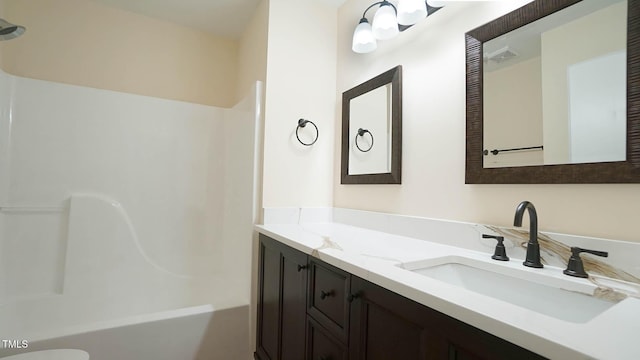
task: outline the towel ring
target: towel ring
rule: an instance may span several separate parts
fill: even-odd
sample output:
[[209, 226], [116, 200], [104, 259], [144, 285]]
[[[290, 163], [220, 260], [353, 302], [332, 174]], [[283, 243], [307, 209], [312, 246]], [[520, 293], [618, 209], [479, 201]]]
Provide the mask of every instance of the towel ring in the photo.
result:
[[[374, 144], [374, 138], [372, 134], [369, 130], [361, 128], [359, 128], [357, 134], [355, 138], [355, 144], [358, 149], [362, 152], [369, 152], [372, 148]], [[359, 146], [358, 142], [358, 138], [364, 136], [365, 132], [369, 134], [371, 138], [371, 144], [368, 149], [364, 150]]]
[[[318, 128], [312, 121], [303, 119], [302, 118], [298, 120], [298, 124], [296, 130], [296, 137], [301, 144], [305, 146], [310, 146], [314, 144], [318, 139], [319, 135], [319, 131]], [[307, 123], [309, 123], [315, 127], [316, 133], [315, 139], [310, 143], [306, 143], [301, 140], [298, 134], [299, 129], [305, 127]]]

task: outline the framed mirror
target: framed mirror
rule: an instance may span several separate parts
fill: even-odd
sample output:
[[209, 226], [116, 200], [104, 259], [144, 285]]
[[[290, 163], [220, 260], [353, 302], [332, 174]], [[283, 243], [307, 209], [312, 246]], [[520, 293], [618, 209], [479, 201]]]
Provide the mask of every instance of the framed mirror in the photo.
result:
[[343, 93], [342, 104], [341, 180], [341, 184], [401, 184], [402, 122], [402, 66], [397, 66]]
[[497, 183], [640, 183], [640, 20], [640, 0], [537, 0], [466, 33], [466, 184]]

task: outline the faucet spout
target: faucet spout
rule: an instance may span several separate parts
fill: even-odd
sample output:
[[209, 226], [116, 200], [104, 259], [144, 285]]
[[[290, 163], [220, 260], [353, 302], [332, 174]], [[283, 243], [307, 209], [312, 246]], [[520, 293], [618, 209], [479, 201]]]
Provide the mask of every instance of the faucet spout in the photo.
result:
[[540, 257], [540, 249], [537, 236], [538, 232], [538, 222], [536, 209], [532, 203], [528, 201], [523, 201], [517, 206], [514, 219], [514, 226], [521, 227], [522, 225], [522, 220], [525, 210], [528, 210], [530, 224], [529, 235], [529, 241], [527, 244], [526, 260], [522, 264], [529, 267], [539, 268], [543, 267]]

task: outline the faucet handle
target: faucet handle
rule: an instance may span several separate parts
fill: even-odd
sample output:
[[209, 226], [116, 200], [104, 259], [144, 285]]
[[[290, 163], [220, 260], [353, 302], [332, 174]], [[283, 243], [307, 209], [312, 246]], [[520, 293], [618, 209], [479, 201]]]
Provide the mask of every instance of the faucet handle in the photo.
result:
[[493, 254], [492, 259], [500, 261], [509, 261], [509, 258], [506, 253], [506, 249], [503, 243], [504, 239], [504, 237], [503, 236], [499, 236], [486, 234], [482, 234], [482, 238], [492, 238], [497, 240], [497, 244], [494, 251], [494, 256]]
[[562, 272], [565, 274], [571, 276], [583, 278], [587, 278], [589, 276], [584, 269], [583, 263], [579, 253], [587, 253], [603, 257], [608, 257], [608, 252], [600, 251], [585, 249], [577, 247], [571, 247], [571, 255], [568, 261], [567, 269]]

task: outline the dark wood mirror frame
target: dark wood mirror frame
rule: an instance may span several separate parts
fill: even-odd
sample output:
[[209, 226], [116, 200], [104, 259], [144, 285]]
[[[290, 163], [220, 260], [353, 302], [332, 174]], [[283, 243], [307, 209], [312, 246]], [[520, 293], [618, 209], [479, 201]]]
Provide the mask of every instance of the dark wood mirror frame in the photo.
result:
[[599, 183], [640, 183], [640, 0], [628, 0], [627, 29], [627, 160], [617, 162], [491, 168], [483, 168], [483, 68], [482, 53], [483, 43], [579, 2], [580, 0], [535, 0], [535, 1], [484, 25], [466, 33], [466, 170], [465, 183], [470, 184]]
[[[343, 93], [342, 102], [342, 131], [341, 154], [341, 184], [401, 184], [402, 134], [402, 66], [397, 66]], [[392, 108], [391, 119], [392, 140], [390, 149], [391, 151], [391, 164], [389, 173], [363, 174], [353, 175], [349, 175], [349, 152], [350, 101], [355, 98], [368, 92], [388, 84], [392, 84], [391, 103]]]

